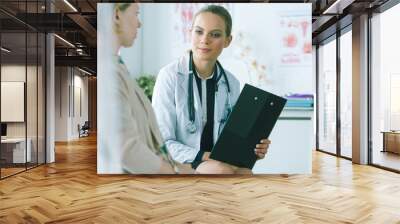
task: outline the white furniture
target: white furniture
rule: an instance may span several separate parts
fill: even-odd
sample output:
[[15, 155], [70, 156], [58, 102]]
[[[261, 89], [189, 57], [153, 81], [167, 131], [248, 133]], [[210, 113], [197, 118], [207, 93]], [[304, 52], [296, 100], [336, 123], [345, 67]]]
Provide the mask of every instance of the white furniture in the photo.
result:
[[[1, 140], [2, 147], [12, 147], [12, 162], [15, 163], [20, 163], [31, 162], [31, 156], [32, 158], [31, 149], [32, 142], [30, 138], [27, 138], [27, 145], [26, 154], [25, 151], [25, 138], [7, 138]], [[26, 161], [24, 160], [27, 159]]]
[[265, 159], [258, 160], [252, 170], [254, 174], [311, 174], [312, 170], [312, 152], [314, 145], [313, 109], [293, 108], [285, 108], [277, 122], [269, 138], [272, 141]]

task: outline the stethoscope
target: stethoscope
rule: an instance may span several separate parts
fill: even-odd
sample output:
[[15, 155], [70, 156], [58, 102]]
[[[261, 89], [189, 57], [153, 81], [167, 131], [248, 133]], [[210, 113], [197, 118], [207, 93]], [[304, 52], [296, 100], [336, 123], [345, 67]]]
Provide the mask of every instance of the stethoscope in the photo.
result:
[[[194, 75], [197, 75], [195, 68], [194, 70], [195, 64], [194, 66], [192, 51], [190, 51], [189, 66], [189, 76], [188, 89], [189, 93], [188, 100], [188, 107], [189, 119], [190, 123], [188, 124], [187, 129], [190, 133], [194, 133], [198, 130], [195, 124], [195, 115], [194, 100], [193, 85], [193, 81]], [[229, 95], [230, 91], [230, 86], [225, 72], [221, 64], [217, 61], [216, 60], [216, 64], [214, 72], [216, 75], [218, 70], [218, 66], [220, 71], [219, 77], [218, 75], [216, 76], [215, 85], [215, 89], [217, 93], [218, 91], [218, 82], [222, 76], [224, 77], [227, 87], [228, 108], [228, 112], [226, 117], [228, 117], [231, 111], [231, 104]]]

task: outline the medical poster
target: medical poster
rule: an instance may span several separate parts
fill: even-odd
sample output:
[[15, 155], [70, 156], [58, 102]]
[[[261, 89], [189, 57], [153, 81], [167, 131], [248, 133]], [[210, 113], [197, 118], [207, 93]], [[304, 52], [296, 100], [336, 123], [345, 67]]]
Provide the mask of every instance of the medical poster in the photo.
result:
[[281, 66], [307, 66], [311, 65], [312, 55], [312, 45], [310, 36], [311, 34], [311, 21], [309, 16], [303, 15], [292, 15], [281, 15], [280, 20], [281, 34], [281, 38], [280, 45], [282, 49], [280, 57], [280, 62]]

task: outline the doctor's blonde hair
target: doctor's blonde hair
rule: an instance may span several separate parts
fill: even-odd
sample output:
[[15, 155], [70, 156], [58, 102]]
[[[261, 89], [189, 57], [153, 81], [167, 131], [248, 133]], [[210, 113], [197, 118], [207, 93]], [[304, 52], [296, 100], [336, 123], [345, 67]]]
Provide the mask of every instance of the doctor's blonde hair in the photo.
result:
[[205, 6], [198, 11], [193, 18], [192, 25], [193, 27], [196, 17], [200, 14], [208, 12], [216, 15], [223, 19], [223, 20], [225, 23], [225, 33], [228, 38], [231, 34], [232, 28], [232, 19], [230, 14], [228, 11], [228, 10], [221, 6], [215, 5], [208, 5], [206, 6]]

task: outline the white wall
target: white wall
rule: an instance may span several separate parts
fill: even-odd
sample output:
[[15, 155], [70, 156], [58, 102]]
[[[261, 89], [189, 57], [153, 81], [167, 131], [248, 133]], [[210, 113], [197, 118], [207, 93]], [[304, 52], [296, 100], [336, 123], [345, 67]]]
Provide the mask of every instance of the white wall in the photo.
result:
[[[75, 70], [74, 81], [74, 93], [72, 93], [76, 95], [73, 96], [74, 100], [74, 106], [73, 110], [76, 110], [73, 114], [71, 135], [75, 138], [79, 135], [77, 127], [78, 124], [83, 125], [85, 121], [88, 121], [88, 77], [86, 76], [82, 76], [83, 74], [78, 71], [79, 70]], [[80, 98], [79, 100], [79, 95], [78, 90], [80, 90]], [[79, 72], [77, 75], [75, 72]], [[82, 102], [77, 102], [80, 101]]]
[[[8, 65], [2, 65], [1, 68], [1, 80], [4, 81], [13, 81], [24, 82], [26, 83], [25, 77], [26, 75], [26, 70], [28, 75], [35, 74], [36, 76], [36, 68], [32, 66], [28, 66], [15, 64], [12, 64]], [[7, 136], [10, 137], [25, 137], [25, 130], [26, 122], [13, 122], [9, 123], [8, 121], [7, 130]], [[28, 97], [36, 97], [36, 92], [32, 93], [27, 93]], [[34, 120], [29, 116], [32, 114], [28, 113], [28, 121]], [[7, 110], [7, 108], [1, 108], [1, 110]], [[30, 125], [27, 127], [29, 128], [32, 126]], [[28, 129], [28, 133], [30, 133], [29, 131]]]
[[68, 102], [69, 98], [68, 93], [69, 78], [68, 73], [68, 67], [56, 67], [55, 70], [55, 127], [55, 141], [66, 141], [68, 138], [67, 132], [68, 134], [67, 125], [67, 119], [69, 115], [68, 108], [69, 103]]
[[313, 110], [306, 111], [284, 110], [277, 122], [269, 138], [271, 141], [267, 156], [263, 159], [257, 161], [252, 171], [256, 174], [305, 174], [312, 174], [312, 149], [315, 145], [315, 140], [312, 135], [313, 129]]
[[[38, 153], [39, 163], [44, 163], [44, 153], [45, 148], [44, 135], [45, 134], [44, 127], [45, 123], [44, 116], [44, 87], [44, 80], [43, 82], [44, 75], [41, 67], [32, 66], [23, 64], [3, 64], [1, 67], [2, 81], [16, 82], [24, 82], [26, 86], [26, 107], [24, 101], [22, 107], [18, 108], [20, 113], [25, 114], [26, 111], [26, 120], [21, 122], [7, 122], [7, 137], [12, 138], [24, 138], [26, 135], [29, 140], [30, 145], [28, 146], [32, 152], [32, 157], [36, 163], [36, 153]], [[15, 108], [2, 107], [1, 109], [4, 113], [4, 110], [13, 113], [17, 113], [17, 111], [11, 111]], [[2, 95], [2, 98], [7, 97], [7, 95]]]
[[[26, 83], [25, 77], [27, 68], [29, 72], [33, 69], [30, 67], [26, 68], [25, 65], [19, 65], [15, 64], [17, 65], [2, 65], [1, 68], [1, 81], [13, 81], [24, 82]], [[7, 133], [8, 137], [24, 137], [25, 135], [25, 123], [23, 122], [13, 122], [7, 124]], [[7, 110], [7, 108], [1, 108], [1, 110]], [[28, 72], [28, 75], [32, 73]]]
[[[88, 79], [83, 73], [76, 69], [69, 67], [56, 67], [56, 79], [55, 86], [56, 84], [55, 99], [55, 121], [56, 119], [55, 138], [56, 141], [67, 141], [78, 138], [78, 124], [83, 125], [88, 119]], [[82, 114], [79, 111], [79, 105], [81, 105]], [[81, 97], [79, 98], [79, 89]]]
[[24, 114], [25, 90], [25, 82], [5, 82], [1, 81], [1, 108], [5, 108], [1, 110], [1, 122], [25, 122]]
[[[25, 82], [25, 76], [26, 72], [25, 69], [26, 69], [25, 65], [2, 65], [1, 68], [2, 81], [21, 81]], [[29, 65], [27, 69], [29, 70], [34, 69], [31, 67]], [[30, 74], [30, 72], [27, 73]]]
[[[250, 83], [259, 87], [280, 95], [291, 93], [315, 93], [314, 77], [312, 73], [311, 34], [311, 4], [242, 4], [222, 3], [232, 13], [233, 23], [233, 28], [232, 32], [233, 38], [232, 44], [226, 48], [219, 59], [225, 68], [234, 73], [241, 82], [241, 87], [246, 83]], [[163, 4], [141, 3], [140, 8], [140, 17], [142, 24], [137, 38], [133, 47], [121, 50], [121, 55], [132, 75], [136, 77], [142, 74], [149, 74], [156, 75], [162, 67], [181, 56], [190, 46], [182, 28], [185, 23], [180, 16], [180, 10], [190, 7], [197, 9], [205, 4], [198, 4]], [[285, 47], [283, 40], [293, 33], [297, 39], [297, 44], [294, 48]], [[285, 63], [281, 61], [292, 57], [298, 59], [299, 63]], [[302, 54], [305, 43], [310, 44], [310, 53]], [[303, 36], [302, 25], [303, 21], [309, 22]], [[99, 43], [99, 48], [107, 48], [107, 40]], [[295, 24], [291, 27], [283, 24]], [[192, 24], [189, 20], [186, 24]]]

